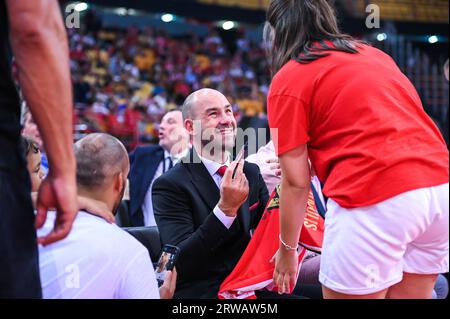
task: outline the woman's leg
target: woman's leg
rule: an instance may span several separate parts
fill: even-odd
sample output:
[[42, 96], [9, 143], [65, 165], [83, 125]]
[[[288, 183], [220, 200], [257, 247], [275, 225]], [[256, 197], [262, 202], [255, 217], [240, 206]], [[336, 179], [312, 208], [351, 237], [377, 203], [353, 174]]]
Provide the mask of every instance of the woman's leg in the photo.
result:
[[322, 286], [324, 299], [384, 299], [386, 298], [386, 294], [388, 290], [386, 289], [383, 290], [375, 293], [363, 295], [357, 295], [345, 294], [334, 291], [324, 286]]
[[431, 299], [434, 285], [435, 286], [437, 275], [428, 275], [414, 274], [404, 273], [402, 281], [395, 285], [389, 288], [386, 297], [388, 299]]

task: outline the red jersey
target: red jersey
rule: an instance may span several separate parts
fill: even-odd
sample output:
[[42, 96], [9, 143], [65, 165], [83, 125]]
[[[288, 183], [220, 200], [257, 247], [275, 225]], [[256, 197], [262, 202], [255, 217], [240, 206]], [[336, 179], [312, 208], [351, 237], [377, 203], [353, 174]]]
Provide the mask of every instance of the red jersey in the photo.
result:
[[449, 153], [441, 134], [432, 120], [425, 112], [415, 88], [390, 57], [378, 49], [362, 44], [355, 55], [337, 51], [330, 51], [328, 56], [307, 64], [289, 61], [273, 78], [268, 98], [268, 116], [277, 153], [281, 155], [303, 144], [307, 144], [310, 159], [319, 179], [324, 185], [324, 194], [346, 208], [372, 205], [402, 193], [416, 189], [449, 183]]

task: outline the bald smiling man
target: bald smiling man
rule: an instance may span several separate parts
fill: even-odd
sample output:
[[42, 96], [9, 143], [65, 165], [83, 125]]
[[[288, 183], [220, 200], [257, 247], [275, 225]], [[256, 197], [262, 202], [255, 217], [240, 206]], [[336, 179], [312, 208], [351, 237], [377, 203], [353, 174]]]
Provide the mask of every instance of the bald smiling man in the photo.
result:
[[[177, 245], [181, 250], [177, 265], [179, 277], [175, 298], [217, 298], [219, 286], [226, 277], [232, 271], [245, 250], [250, 239], [250, 231], [257, 226], [269, 197], [268, 192], [257, 165], [243, 162], [231, 162], [230, 152], [235, 145], [236, 131], [236, 122], [229, 102], [224, 95], [217, 91], [209, 89], [202, 89], [191, 94], [186, 100], [183, 106], [183, 114], [184, 126], [193, 139], [193, 149], [180, 163], [156, 180], [153, 186], [153, 206], [156, 220], [164, 244]], [[232, 176], [235, 168], [237, 169], [235, 176]]]

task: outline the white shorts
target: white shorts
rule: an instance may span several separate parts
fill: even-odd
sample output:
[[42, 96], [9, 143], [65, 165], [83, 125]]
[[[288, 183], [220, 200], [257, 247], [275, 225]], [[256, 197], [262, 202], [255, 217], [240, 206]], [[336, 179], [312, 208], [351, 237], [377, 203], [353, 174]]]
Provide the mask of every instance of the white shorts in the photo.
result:
[[381, 291], [401, 281], [403, 276], [403, 272], [417, 274], [436, 274], [449, 272], [449, 183], [444, 185], [407, 192], [371, 206], [349, 209], [342, 208], [330, 198], [327, 205], [328, 210], [326, 215], [324, 240], [321, 260], [319, 280], [325, 287], [340, 293], [354, 295], [361, 295], [370, 294]]

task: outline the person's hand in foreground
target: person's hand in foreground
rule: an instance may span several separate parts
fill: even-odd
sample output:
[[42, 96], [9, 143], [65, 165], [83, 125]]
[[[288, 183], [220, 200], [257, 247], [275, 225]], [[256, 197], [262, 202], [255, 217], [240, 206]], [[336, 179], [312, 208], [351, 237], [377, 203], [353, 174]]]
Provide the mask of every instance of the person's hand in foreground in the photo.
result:
[[[243, 171], [244, 163], [243, 159], [237, 162], [233, 161], [227, 169], [225, 173], [220, 187], [220, 191], [221, 197], [219, 201], [218, 206], [224, 213], [226, 215], [232, 217], [236, 217], [239, 209], [243, 203], [247, 200], [249, 192], [249, 186], [248, 181]], [[232, 176], [235, 169], [236, 171], [234, 178]]]
[[77, 190], [75, 176], [71, 174], [63, 175], [54, 175], [50, 171], [48, 175], [43, 181], [39, 189], [36, 207], [37, 211], [36, 220], [36, 228], [41, 228], [44, 224], [47, 217], [47, 213], [50, 208], [56, 208], [57, 214], [53, 230], [50, 233], [43, 237], [38, 238], [38, 243], [44, 245], [48, 245], [66, 237], [70, 231], [78, 210], [77, 199]]

